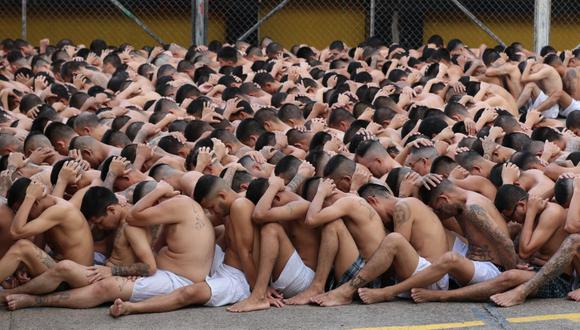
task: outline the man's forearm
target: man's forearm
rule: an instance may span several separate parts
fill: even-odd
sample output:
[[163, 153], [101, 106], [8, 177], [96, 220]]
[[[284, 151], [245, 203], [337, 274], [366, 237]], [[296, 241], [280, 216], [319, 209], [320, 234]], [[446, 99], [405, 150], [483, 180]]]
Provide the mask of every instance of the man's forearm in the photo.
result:
[[111, 267], [111, 272], [113, 276], [148, 276], [152, 275], [150, 271], [151, 267], [145, 263], [137, 263], [130, 265], [115, 265]]
[[529, 252], [527, 248], [529, 244], [532, 237], [533, 231], [533, 223], [535, 220], [537, 212], [531, 212], [527, 210], [524, 222], [521, 233], [519, 244], [519, 251], [520, 253], [524, 252], [526, 255], [528, 251]]
[[28, 219], [32, 206], [34, 205], [35, 199], [31, 197], [26, 196], [23, 202], [17, 212], [13, 220], [11, 227], [11, 233], [15, 234], [19, 234], [25, 225]]
[[297, 173], [292, 180], [288, 183], [287, 187], [293, 192], [296, 192], [297, 190], [302, 184], [306, 179], [304, 176], [298, 173]]
[[51, 194], [52, 195], [59, 198], [63, 198], [64, 195], [67, 187], [67, 183], [62, 181], [63, 180], [57, 180], [57, 182]]

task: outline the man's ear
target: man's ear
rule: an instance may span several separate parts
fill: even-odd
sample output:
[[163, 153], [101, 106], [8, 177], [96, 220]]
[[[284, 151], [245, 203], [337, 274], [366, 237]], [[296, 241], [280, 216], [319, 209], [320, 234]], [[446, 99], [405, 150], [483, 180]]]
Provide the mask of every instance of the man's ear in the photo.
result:
[[83, 155], [83, 159], [91, 159], [93, 155], [93, 154], [92, 150], [88, 149], [82, 149], [81, 152], [82, 157]]
[[90, 135], [91, 131], [92, 130], [88, 127], [84, 127], [82, 130], [85, 136], [86, 134], [87, 136]]
[[242, 183], [241, 185], [240, 183], [240, 188], [244, 191], [246, 191], [248, 188], [248, 183]]
[[248, 139], [251, 140], [249, 141], [253, 143], [251, 144], [255, 144], [257, 140], [258, 136], [256, 135], [250, 135]]
[[470, 174], [475, 175], [481, 175], [482, 171], [481, 173], [481, 167], [477, 166], [478, 165], [473, 165], [471, 170], [470, 173]]
[[272, 131], [272, 125], [270, 121], [265, 121], [263, 127], [264, 125], [264, 127], [268, 132]]
[[303, 150], [307, 150], [307, 147], [309, 147], [304, 144], [306, 143], [301, 142], [296, 142], [292, 145], [295, 147]]
[[289, 121], [288, 125], [292, 127], [295, 127], [296, 125], [296, 121], [293, 119], [288, 119], [288, 123]]
[[374, 196], [370, 196], [366, 198], [367, 201], [371, 206], [375, 207], [373, 206], [379, 205], [379, 203], [378, 199]]
[[348, 124], [344, 121], [340, 121], [338, 125], [339, 129], [340, 130], [344, 132], [348, 129]]
[[391, 120], [385, 120], [383, 121], [382, 121], [381, 125], [384, 127], [386, 127], [390, 124]]
[[116, 209], [115, 204], [110, 204], [112, 205], [107, 206], [106, 211], [107, 209], [107, 213], [111, 212], [112, 214], [116, 214], [117, 210]]

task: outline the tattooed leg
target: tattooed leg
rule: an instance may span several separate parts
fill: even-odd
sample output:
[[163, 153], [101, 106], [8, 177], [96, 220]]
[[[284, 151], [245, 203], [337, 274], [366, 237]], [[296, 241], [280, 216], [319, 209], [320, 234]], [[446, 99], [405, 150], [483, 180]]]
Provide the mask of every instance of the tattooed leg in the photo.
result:
[[131, 298], [134, 283], [126, 278], [120, 277], [111, 277], [84, 287], [62, 292], [55, 293], [44, 296], [38, 296], [23, 294], [8, 295], [6, 298], [8, 306], [13, 310], [30, 307], [46, 307], [83, 308], [92, 308], [104, 303], [112, 301], [118, 298], [123, 300], [127, 300]]
[[506, 307], [522, 304], [528, 296], [534, 292], [547, 281], [561, 274], [565, 268], [570, 265], [573, 259], [580, 251], [580, 234], [572, 234], [566, 238], [558, 250], [532, 279], [510, 291], [492, 296], [491, 300], [499, 306]]
[[0, 282], [4, 281], [9, 276], [15, 272], [20, 264], [21, 263], [25, 264], [28, 270], [32, 276], [37, 276], [56, 264], [52, 258], [42, 250], [32, 243], [31, 241], [23, 239], [15, 242], [0, 260]]

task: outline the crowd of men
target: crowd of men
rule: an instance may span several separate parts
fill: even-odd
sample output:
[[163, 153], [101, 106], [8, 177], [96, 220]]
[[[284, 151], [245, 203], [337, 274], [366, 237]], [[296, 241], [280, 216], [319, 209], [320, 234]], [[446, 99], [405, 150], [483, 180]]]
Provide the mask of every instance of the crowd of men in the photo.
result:
[[244, 312], [293, 305], [338, 306], [359, 300], [368, 305], [400, 298], [420, 303], [432, 301], [491, 301], [500, 306], [514, 306], [532, 297], [580, 299], [580, 125], [580, 49], [559, 51], [547, 45], [537, 54], [517, 42], [507, 46], [471, 48], [456, 39], [446, 42], [435, 34], [419, 49], [407, 49], [372, 37], [352, 49], [339, 40], [320, 50], [305, 44], [286, 48], [267, 37], [260, 45], [211, 43], [186, 49], [174, 44], [136, 49], [128, 45], [112, 46], [98, 39], [86, 46], [62, 39], [54, 46], [45, 38], [37, 48], [26, 41], [6, 39], [0, 44], [0, 280], [0, 301], [11, 310], [42, 306], [88, 308], [111, 302], [111, 316], [171, 311], [188, 306], [226, 306], [230, 312]]

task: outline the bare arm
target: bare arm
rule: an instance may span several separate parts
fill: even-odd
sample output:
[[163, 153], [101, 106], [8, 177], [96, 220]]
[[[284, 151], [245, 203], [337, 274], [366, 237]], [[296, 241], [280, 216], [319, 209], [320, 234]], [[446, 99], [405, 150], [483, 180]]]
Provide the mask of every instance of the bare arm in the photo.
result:
[[580, 233], [580, 183], [580, 179], [576, 178], [574, 182], [574, 190], [569, 209], [568, 210], [565, 227], [565, 230], [570, 233]]
[[480, 205], [469, 205], [466, 211], [471, 223], [484, 235], [485, 235], [490, 242], [492, 246], [495, 246], [503, 266], [507, 269], [512, 269], [516, 266], [518, 259], [516, 255], [513, 242], [506, 234], [499, 230], [487, 213]]
[[254, 286], [257, 274], [257, 268], [254, 262], [253, 256], [254, 234], [254, 228], [252, 222], [252, 209], [251, 202], [245, 199], [235, 201], [230, 210], [230, 221], [234, 234], [234, 246], [239, 256], [243, 271], [252, 289]]
[[322, 205], [326, 197], [326, 196], [319, 191], [314, 198], [310, 205], [306, 216], [305, 223], [310, 226], [317, 227], [333, 221], [338, 219], [348, 214], [347, 210], [350, 208], [345, 198], [337, 201], [332, 205], [323, 209]]
[[177, 213], [187, 207], [181, 198], [172, 198], [164, 201], [156, 205], [153, 204], [166, 195], [167, 191], [164, 189], [155, 188], [153, 191], [146, 195], [131, 208], [130, 215], [127, 220], [130, 225], [141, 226], [147, 226], [155, 224], [159, 224], [174, 223], [178, 222], [179, 217]]
[[152, 276], [156, 271], [156, 262], [144, 228], [125, 226], [124, 231], [127, 239], [133, 251], [140, 262], [130, 265], [116, 265], [112, 266], [112, 276]]
[[519, 247], [519, 254], [521, 258], [526, 259], [531, 257], [543, 246], [547, 243], [559, 226], [558, 225], [558, 220], [561, 216], [558, 212], [548, 211], [544, 211], [541, 216], [535, 229], [533, 227], [538, 211], [538, 210], [528, 208], [520, 236]]
[[411, 217], [411, 213], [409, 205], [406, 202], [402, 201], [397, 204], [395, 208], [393, 217], [394, 225], [394, 231], [399, 233], [405, 237], [409, 242], [411, 237], [412, 227], [413, 222]]
[[29, 215], [31, 209], [36, 200], [34, 197], [27, 195], [14, 217], [10, 230], [11, 235], [13, 239], [20, 239], [29, 237], [43, 233], [56, 225], [52, 217], [51, 217], [45, 212], [35, 219], [31, 221], [27, 222]]

